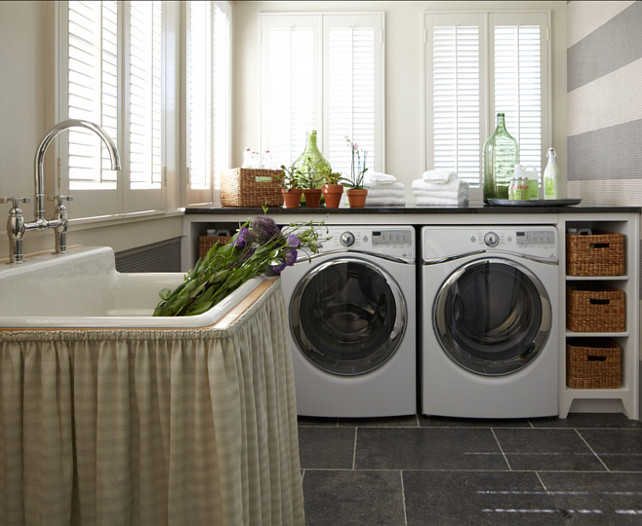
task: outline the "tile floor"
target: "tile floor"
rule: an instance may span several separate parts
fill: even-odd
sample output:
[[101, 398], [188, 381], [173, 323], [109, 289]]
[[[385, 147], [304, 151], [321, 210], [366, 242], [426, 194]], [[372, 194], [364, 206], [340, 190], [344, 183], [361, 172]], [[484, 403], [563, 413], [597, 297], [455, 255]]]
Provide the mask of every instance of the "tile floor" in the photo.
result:
[[386, 419], [358, 420], [299, 418], [299, 438], [307, 526], [332, 526], [521, 525], [642, 525], [642, 423], [617, 414], [570, 414], [568, 419], [470, 420], [415, 416]]

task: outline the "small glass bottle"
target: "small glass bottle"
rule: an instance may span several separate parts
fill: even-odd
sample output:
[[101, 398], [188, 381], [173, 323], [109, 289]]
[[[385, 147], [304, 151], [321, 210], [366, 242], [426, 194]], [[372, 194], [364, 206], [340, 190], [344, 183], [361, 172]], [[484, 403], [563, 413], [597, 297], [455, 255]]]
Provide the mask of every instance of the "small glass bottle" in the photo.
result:
[[241, 167], [244, 168], [252, 168], [252, 159], [251, 152], [250, 148], [246, 148], [243, 153], [243, 162]]
[[506, 130], [504, 113], [498, 113], [496, 129], [485, 143], [482, 152], [483, 188], [483, 200], [487, 203], [489, 198], [508, 199], [508, 187], [515, 165], [519, 163], [519, 147], [517, 142]]
[[543, 178], [544, 182], [544, 199], [560, 199], [561, 197], [559, 175], [559, 170], [556, 163], [556, 156], [555, 149], [551, 147], [548, 150], [547, 155], [548, 161], [545, 169]]

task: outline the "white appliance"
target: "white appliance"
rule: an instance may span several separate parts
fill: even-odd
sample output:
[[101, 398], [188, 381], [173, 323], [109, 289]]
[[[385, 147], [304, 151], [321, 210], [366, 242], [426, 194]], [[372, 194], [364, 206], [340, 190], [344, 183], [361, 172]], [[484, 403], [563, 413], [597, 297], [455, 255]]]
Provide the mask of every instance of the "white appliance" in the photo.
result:
[[475, 418], [522, 418], [558, 415], [558, 304], [559, 272], [557, 230], [550, 226], [503, 226], [430, 226], [422, 228], [422, 287], [423, 327], [421, 360], [422, 382], [421, 398], [423, 414]]
[[332, 239], [323, 243], [320, 253], [309, 261], [307, 257], [300, 258], [293, 267], [286, 270], [281, 281], [289, 312], [298, 414], [319, 417], [378, 417], [415, 414], [417, 405], [416, 378], [416, 266], [415, 231], [413, 226], [334, 226], [327, 226]]

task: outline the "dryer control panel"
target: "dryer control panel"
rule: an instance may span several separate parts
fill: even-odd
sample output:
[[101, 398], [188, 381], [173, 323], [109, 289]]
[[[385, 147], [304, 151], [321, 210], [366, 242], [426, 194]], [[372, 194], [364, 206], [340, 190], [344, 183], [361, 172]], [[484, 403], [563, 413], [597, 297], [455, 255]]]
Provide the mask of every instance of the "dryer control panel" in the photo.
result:
[[339, 251], [362, 252], [406, 259], [415, 259], [415, 231], [413, 226], [373, 226], [347, 225], [343, 226], [333, 225], [328, 227], [328, 234], [333, 237], [329, 240], [324, 242], [320, 252]]
[[549, 226], [485, 226], [472, 226], [444, 227], [440, 226], [424, 227], [422, 231], [423, 247], [423, 259], [431, 259], [455, 256], [463, 256], [469, 253], [487, 252], [492, 253], [502, 252], [554, 261], [558, 258], [557, 228]]

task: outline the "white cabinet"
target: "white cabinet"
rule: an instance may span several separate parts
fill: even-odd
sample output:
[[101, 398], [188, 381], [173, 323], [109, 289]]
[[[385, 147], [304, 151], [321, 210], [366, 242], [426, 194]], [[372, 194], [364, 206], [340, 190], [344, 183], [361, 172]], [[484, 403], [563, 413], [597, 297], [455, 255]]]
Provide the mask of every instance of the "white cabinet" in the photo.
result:
[[[561, 241], [560, 262], [563, 278], [560, 289], [565, 291], [567, 286], [578, 288], [587, 288], [587, 284], [606, 289], [610, 286], [624, 291], [625, 319], [625, 329], [612, 332], [575, 332], [568, 330], [566, 314], [567, 294], [561, 294], [560, 310], [561, 322], [560, 326], [566, 328], [560, 347], [560, 385], [559, 416], [564, 419], [569, 412], [623, 412], [628, 418], [639, 419], [638, 397], [639, 379], [639, 291], [638, 277], [639, 267], [639, 217], [635, 214], [623, 214], [611, 213], [602, 215], [565, 214], [561, 215], [559, 224]], [[599, 231], [624, 234], [624, 272], [620, 275], [580, 276], [567, 274], [567, 260], [566, 233], [573, 229], [591, 229], [591, 233]], [[572, 388], [567, 385], [567, 343], [589, 342], [589, 345], [600, 345], [606, 337], [618, 343], [621, 348], [621, 383], [619, 388], [594, 388], [582, 389]]]

